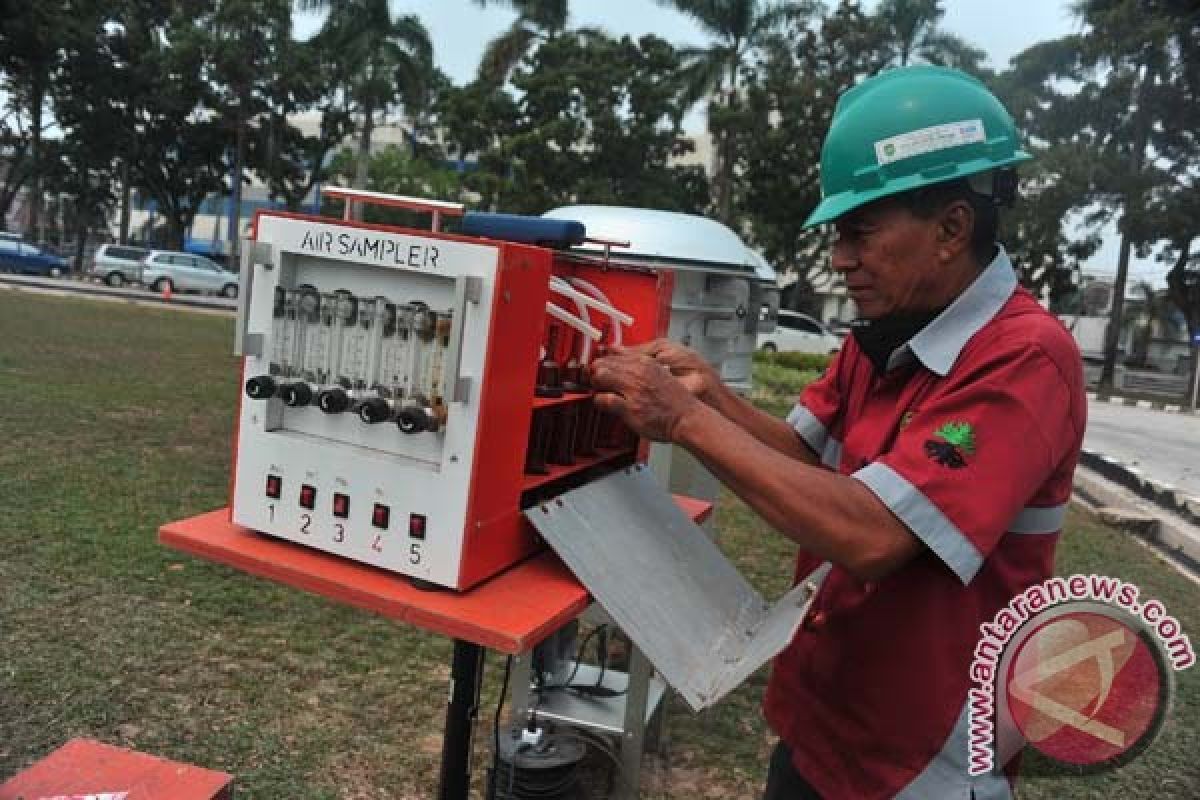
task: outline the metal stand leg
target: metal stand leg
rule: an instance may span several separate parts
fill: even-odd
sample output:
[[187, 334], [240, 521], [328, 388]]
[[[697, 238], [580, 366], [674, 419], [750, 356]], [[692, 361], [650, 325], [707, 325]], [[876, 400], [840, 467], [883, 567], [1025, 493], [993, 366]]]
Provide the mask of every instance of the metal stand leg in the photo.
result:
[[477, 716], [483, 671], [484, 650], [481, 646], [455, 639], [451, 676], [451, 694], [447, 709], [444, 733], [438, 800], [468, 800], [470, 785], [470, 767], [471, 745], [474, 722]]
[[621, 775], [623, 779], [618, 783], [613, 800], [637, 800], [640, 792], [640, 776], [644, 743], [649, 681], [654, 669], [643, 653], [636, 646], [631, 646], [629, 665], [629, 680], [625, 708], [624, 731], [620, 744]]

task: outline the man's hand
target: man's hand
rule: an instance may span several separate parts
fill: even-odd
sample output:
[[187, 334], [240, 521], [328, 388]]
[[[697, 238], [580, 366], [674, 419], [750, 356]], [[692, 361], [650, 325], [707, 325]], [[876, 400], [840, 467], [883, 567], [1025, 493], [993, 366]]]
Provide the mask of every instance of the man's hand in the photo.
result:
[[685, 384], [674, 376], [665, 364], [634, 348], [623, 349], [595, 360], [591, 366], [591, 384], [598, 391], [593, 400], [599, 409], [617, 416], [640, 436], [656, 441], [664, 442], [673, 441], [676, 430], [685, 416], [702, 407], [699, 400]]
[[626, 352], [639, 353], [650, 357], [669, 370], [692, 395], [709, 405], [714, 405], [722, 385], [721, 379], [715, 370], [704, 358], [694, 351], [680, 344], [664, 339], [659, 339], [629, 348], [621, 348], [616, 352]]

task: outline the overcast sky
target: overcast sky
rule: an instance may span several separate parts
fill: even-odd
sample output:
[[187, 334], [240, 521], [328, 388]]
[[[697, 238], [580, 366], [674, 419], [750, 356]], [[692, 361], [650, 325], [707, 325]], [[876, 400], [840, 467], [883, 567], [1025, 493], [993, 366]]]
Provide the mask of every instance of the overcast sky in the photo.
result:
[[[943, 27], [985, 51], [993, 68], [1003, 68], [1013, 56], [1032, 44], [1080, 30], [1079, 22], [1069, 13], [1070, 0], [946, 0]], [[394, 13], [416, 13], [431, 33], [437, 65], [458, 85], [472, 79], [485, 44], [510, 25], [515, 15], [498, 4], [483, 9], [471, 0], [390, 0]], [[572, 0], [570, 27], [600, 27], [615, 35], [654, 33], [677, 45], [704, 45], [709, 40], [689, 18], [649, 0]], [[1089, 261], [1089, 271], [1114, 272], [1119, 246], [1115, 234], [1107, 236], [1104, 248]], [[304, 39], [319, 27], [321, 15], [300, 14], [296, 16], [296, 35]], [[1161, 284], [1166, 268], [1148, 260], [1135, 266], [1135, 273]], [[703, 118], [695, 114], [689, 121], [689, 127], [703, 127]], [[876, 5], [877, 0], [865, 0], [868, 8]]]

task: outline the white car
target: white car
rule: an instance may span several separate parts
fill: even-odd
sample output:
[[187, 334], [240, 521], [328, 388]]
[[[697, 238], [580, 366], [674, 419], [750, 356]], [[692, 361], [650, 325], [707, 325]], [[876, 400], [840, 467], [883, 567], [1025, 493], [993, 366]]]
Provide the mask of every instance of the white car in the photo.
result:
[[842, 338], [832, 332], [824, 325], [809, 315], [780, 309], [775, 330], [769, 333], [760, 333], [757, 338], [757, 348], [767, 352], [801, 352], [823, 354], [835, 353], [842, 346]]
[[192, 291], [216, 293], [228, 298], [237, 298], [239, 289], [239, 275], [202, 256], [179, 252], [153, 250], [142, 263], [142, 283], [160, 294], [169, 284], [172, 291]]

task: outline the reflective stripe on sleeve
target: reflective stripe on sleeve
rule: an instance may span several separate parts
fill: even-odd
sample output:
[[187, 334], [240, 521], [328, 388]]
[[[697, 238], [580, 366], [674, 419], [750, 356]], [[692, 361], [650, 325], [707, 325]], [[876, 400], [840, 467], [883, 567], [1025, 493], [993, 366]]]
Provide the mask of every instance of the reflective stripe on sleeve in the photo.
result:
[[1013, 533], [1020, 534], [1038, 534], [1055, 533], [1061, 530], [1065, 521], [1068, 504], [1065, 503], [1057, 506], [1047, 507], [1026, 507], [1021, 511], [1010, 525], [1008, 530]]
[[829, 435], [825, 426], [814, 414], [801, 404], [797, 403], [785, 419], [801, 437], [813, 452], [819, 457], [823, 459]]
[[829, 437], [820, 455], [822, 463], [835, 471], [839, 470], [842, 452], [842, 443], [834, 438]]
[[931, 550], [956, 573], [964, 585], [969, 583], [982, 565], [983, 557], [970, 541], [940, 509], [905, 478], [882, 462], [874, 462], [856, 472], [852, 476], [863, 483]]

